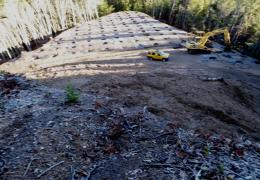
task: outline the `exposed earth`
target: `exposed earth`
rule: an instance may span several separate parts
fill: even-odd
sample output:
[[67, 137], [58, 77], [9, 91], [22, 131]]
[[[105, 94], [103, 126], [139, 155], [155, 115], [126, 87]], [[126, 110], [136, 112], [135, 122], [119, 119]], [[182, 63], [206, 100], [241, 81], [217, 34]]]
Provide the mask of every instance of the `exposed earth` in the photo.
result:
[[[160, 22], [142, 13], [136, 12], [119, 12], [83, 24], [64, 32], [37, 50], [30, 52], [24, 52], [20, 58], [0, 65], [0, 69], [12, 74], [1, 75], [0, 99], [0, 178], [7, 179], [137, 179], [190, 179], [194, 178], [209, 179], [220, 178], [247, 179], [260, 178], [260, 157], [259, 153], [260, 125], [260, 69], [253, 59], [236, 52], [224, 52], [221, 45], [214, 43], [214, 47], [220, 51], [209, 55], [189, 55], [183, 44], [194, 36], [193, 35]], [[171, 54], [170, 60], [166, 62], [148, 60], [145, 55], [149, 49], [160, 49]], [[69, 84], [73, 85], [80, 93], [80, 98], [77, 104], [70, 105], [65, 103], [65, 87]], [[11, 75], [22, 73], [23, 77]]]

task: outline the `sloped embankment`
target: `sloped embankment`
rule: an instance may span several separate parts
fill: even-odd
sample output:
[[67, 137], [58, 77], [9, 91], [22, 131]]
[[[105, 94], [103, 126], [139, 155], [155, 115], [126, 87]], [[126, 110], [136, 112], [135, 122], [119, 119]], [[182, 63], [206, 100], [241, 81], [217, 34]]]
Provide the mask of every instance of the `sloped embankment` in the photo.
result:
[[104, 96], [95, 96], [85, 93], [81, 93], [81, 101], [72, 105], [65, 104], [65, 92], [60, 90], [50, 88], [7, 73], [4, 77], [0, 76], [1, 84], [0, 91], [1, 97], [0, 101], [1, 107], [0, 115], [1, 119], [0, 132], [0, 178], [5, 179], [43, 179], [47, 178], [56, 179], [80, 179], [85, 178], [98, 179], [102, 178], [111, 179], [145, 178], [188, 179], [199, 177], [204, 179], [221, 178], [237, 178], [241, 177], [254, 178], [260, 177], [259, 160], [259, 144], [245, 137], [241, 138], [234, 138], [218, 133], [210, 133], [195, 128], [191, 131], [185, 130], [178, 126], [178, 120], [168, 120], [156, 115], [154, 109], [137, 105], [128, 107], [120, 103], [115, 104], [115, 99]]

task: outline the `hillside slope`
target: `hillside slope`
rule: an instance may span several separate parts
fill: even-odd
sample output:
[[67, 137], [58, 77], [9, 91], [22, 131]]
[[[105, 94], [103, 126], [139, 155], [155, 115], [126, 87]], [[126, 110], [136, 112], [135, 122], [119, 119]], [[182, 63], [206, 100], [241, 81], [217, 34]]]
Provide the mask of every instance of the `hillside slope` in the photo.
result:
[[[257, 137], [260, 129], [260, 106], [259, 91], [260, 87], [259, 80], [260, 72], [258, 67], [251, 58], [235, 53], [215, 53], [211, 55], [189, 55], [181, 45], [192, 36], [187, 33], [162, 23], [142, 13], [134, 12], [122, 12], [112, 14], [71, 29], [58, 36], [38, 50], [23, 54], [21, 58], [15, 61], [3, 64], [0, 69], [13, 73], [21, 73], [30, 79], [35, 79], [56, 88], [64, 89], [67, 84], [71, 83], [82, 91], [105, 95], [115, 98], [128, 104], [143, 106], [149, 106], [168, 118], [174, 113], [178, 117], [178, 121], [185, 126], [197, 127], [201, 126], [215, 130], [224, 129], [240, 131], [246, 131]], [[149, 61], [145, 57], [146, 50], [155, 48], [162, 49], [171, 54], [170, 61], [166, 63]], [[210, 82], [202, 80], [208, 77], [223, 77], [225, 82]], [[221, 45], [215, 44], [217, 48], [222, 49]]]
[[[143, 178], [189, 179], [201, 173], [202, 178], [245, 177], [260, 177], [259, 163], [260, 115], [260, 69], [253, 59], [235, 52], [224, 52], [207, 55], [189, 55], [182, 45], [191, 35], [185, 32], [157, 21], [143, 13], [131, 12], [121, 12], [106, 16], [71, 29], [61, 34], [39, 49], [32, 52], [23, 53], [21, 58], [2, 64], [0, 69], [14, 74], [21, 73], [24, 77], [7, 74], [0, 76], [0, 104], [1, 108], [0, 115], [1, 120], [0, 131], [0, 177], [7, 179], [11, 177], [19, 179], [24, 173], [27, 178], [42, 178], [63, 179], [71, 177], [99, 179], [103, 177], [110, 179]], [[161, 49], [171, 54], [169, 62], [150, 61], [145, 56], [148, 49]], [[71, 83], [80, 93], [79, 103], [70, 105], [65, 103], [65, 87]], [[220, 81], [211, 81], [211, 78], [221, 77]], [[214, 48], [223, 49], [219, 44], [214, 44]]]

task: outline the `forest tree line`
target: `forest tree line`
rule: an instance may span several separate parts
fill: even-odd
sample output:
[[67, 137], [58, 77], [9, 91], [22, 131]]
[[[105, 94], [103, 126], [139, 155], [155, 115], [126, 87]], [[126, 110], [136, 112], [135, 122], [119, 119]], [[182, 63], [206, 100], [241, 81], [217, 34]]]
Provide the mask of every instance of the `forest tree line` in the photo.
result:
[[197, 30], [210, 31], [219, 28], [228, 27], [230, 30], [232, 38], [232, 43], [234, 47], [244, 53], [260, 58], [260, 0], [103, 0], [103, 2], [99, 9], [101, 15], [105, 15], [114, 12], [130, 10], [143, 12], [169, 24], [188, 31], [191, 32]]
[[0, 0], [0, 19], [4, 17], [4, 15], [2, 9], [3, 9], [4, 1], [2, 0]]
[[[197, 30], [210, 31], [217, 28], [228, 27], [230, 30], [232, 38], [233, 47], [238, 49], [242, 52], [260, 58], [260, 0], [101, 0], [102, 2], [99, 7], [99, 15], [105, 15], [114, 12], [130, 10], [139, 11], [146, 13], [162, 21], [188, 31], [191, 32]], [[87, 1], [87, 0], [46, 0], [44, 2], [59, 2], [64, 3], [65, 1], [75, 3]], [[5, 18], [6, 14], [2, 12], [4, 0], [0, 0], [0, 19]], [[29, 3], [36, 2], [31, 0], [20, 0], [18, 1], [12, 1], [26, 4], [25, 2]], [[88, 0], [92, 5], [97, 4], [99, 0]], [[13, 9], [9, 13], [12, 18], [17, 12]], [[37, 0], [39, 2], [46, 6], [47, 5], [41, 0]], [[26, 8], [20, 8], [20, 10], [26, 11]], [[46, 15], [52, 17], [53, 15], [47, 13]], [[30, 28], [29, 36], [33, 28]], [[5, 0], [5, 2], [10, 2], [9, 0]], [[7, 46], [10, 44], [3, 43]], [[54, 29], [50, 28], [51, 32]], [[49, 12], [51, 10], [45, 10]], [[66, 9], [61, 7], [63, 10]]]
[[29, 51], [39, 47], [43, 43], [47, 42], [52, 37], [76, 25], [76, 24], [88, 21], [98, 17], [98, 12], [97, 7], [100, 1], [94, 0], [0, 0], [0, 59], [10, 59], [19, 56], [24, 49]]

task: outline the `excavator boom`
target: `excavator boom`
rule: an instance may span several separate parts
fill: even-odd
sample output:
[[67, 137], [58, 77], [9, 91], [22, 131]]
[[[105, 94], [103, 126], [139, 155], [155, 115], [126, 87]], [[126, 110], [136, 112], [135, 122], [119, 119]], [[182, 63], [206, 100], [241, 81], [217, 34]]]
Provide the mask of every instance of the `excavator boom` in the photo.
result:
[[199, 41], [198, 43], [190, 45], [187, 48], [189, 53], [193, 54], [204, 53], [209, 53], [212, 51], [206, 47], [206, 43], [208, 42], [209, 38], [220, 34], [224, 34], [224, 38], [226, 46], [226, 50], [230, 50], [230, 44], [231, 44], [229, 31], [228, 30], [227, 28], [222, 28], [224, 29], [217, 29], [211, 32], [206, 33]]

